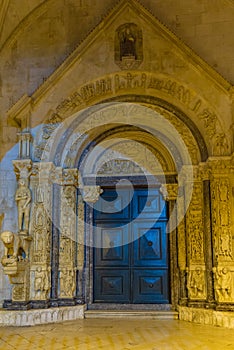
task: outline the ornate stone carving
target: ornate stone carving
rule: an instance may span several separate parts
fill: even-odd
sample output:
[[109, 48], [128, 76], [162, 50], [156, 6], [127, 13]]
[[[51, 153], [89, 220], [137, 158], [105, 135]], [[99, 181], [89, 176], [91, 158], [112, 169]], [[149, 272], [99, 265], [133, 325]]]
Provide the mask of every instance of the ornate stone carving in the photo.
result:
[[60, 272], [60, 298], [70, 298], [74, 297], [75, 287], [76, 286], [75, 281], [75, 274], [73, 269], [71, 269], [63, 268]]
[[228, 267], [220, 267], [218, 268], [213, 268], [214, 277], [215, 283], [215, 291], [216, 299], [220, 302], [230, 302], [232, 298], [232, 292], [233, 286], [231, 273]]
[[189, 293], [189, 298], [198, 300], [200, 299], [204, 299], [206, 298], [205, 285], [205, 279], [204, 272], [201, 267], [196, 267], [195, 270], [187, 270], [188, 272], [188, 281], [187, 286]]
[[31, 237], [20, 234], [16, 234], [10, 231], [5, 231], [1, 233], [1, 239], [4, 245], [5, 251], [2, 260], [3, 267], [4, 266], [8, 264], [8, 259], [10, 259], [10, 261], [16, 261], [28, 258], [29, 254], [29, 246], [31, 239]]
[[204, 262], [204, 239], [203, 234], [204, 230], [203, 221], [203, 189], [202, 182], [196, 180], [193, 185], [193, 192], [188, 211], [187, 210], [186, 218], [188, 235], [189, 253], [189, 258], [191, 262], [195, 263], [199, 263]]
[[231, 187], [230, 178], [227, 174], [229, 168], [225, 168], [226, 174], [216, 175], [215, 172], [218, 168], [212, 169], [211, 194], [212, 215], [212, 219], [213, 239], [215, 249], [215, 253], [217, 261], [229, 261], [233, 259], [232, 229], [232, 214], [231, 216], [232, 208]]
[[229, 148], [227, 139], [224, 133], [220, 133], [215, 135], [215, 138], [213, 150], [213, 155], [216, 156], [220, 156], [227, 155], [228, 153]]
[[32, 163], [33, 162], [29, 159], [25, 159], [23, 160], [15, 160], [12, 162], [14, 167], [14, 169], [16, 176], [17, 180], [22, 179], [24, 179], [28, 180], [30, 175], [31, 175]]
[[45, 300], [48, 298], [48, 294], [50, 290], [51, 286], [50, 277], [50, 268], [48, 269], [43, 269], [43, 267], [39, 266], [37, 267], [36, 267], [34, 279], [34, 291], [35, 293], [34, 298], [37, 300]]
[[162, 184], [160, 188], [160, 192], [161, 192], [164, 198], [164, 200], [169, 201], [176, 200], [178, 196], [178, 184]]
[[77, 186], [78, 184], [78, 170], [76, 169], [63, 169], [63, 185], [72, 185]]
[[122, 69], [135, 69], [139, 66], [142, 61], [143, 57], [142, 38], [142, 32], [135, 23], [126, 23], [117, 28], [115, 36], [115, 61], [118, 66]]
[[232, 252], [232, 236], [229, 228], [223, 228], [221, 234], [220, 232], [219, 241], [219, 255], [222, 256], [233, 259]]
[[103, 191], [100, 186], [83, 186], [82, 191], [82, 196], [84, 201], [88, 203], [94, 203], [98, 201], [100, 195]]

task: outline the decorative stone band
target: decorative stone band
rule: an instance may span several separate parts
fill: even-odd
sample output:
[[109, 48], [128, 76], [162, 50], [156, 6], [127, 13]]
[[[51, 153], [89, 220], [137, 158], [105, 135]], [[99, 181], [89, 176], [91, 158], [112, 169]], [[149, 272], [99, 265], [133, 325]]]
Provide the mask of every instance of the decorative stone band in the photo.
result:
[[32, 326], [36, 325], [53, 323], [66, 321], [70, 321], [78, 319], [83, 319], [84, 317], [85, 305], [79, 305], [75, 306], [44, 309], [17, 311], [0, 310], [0, 326]]
[[94, 203], [98, 201], [100, 195], [103, 191], [100, 186], [83, 186], [81, 189], [82, 196], [84, 201], [88, 203]]
[[193, 322], [195, 323], [209, 325], [225, 327], [234, 329], [234, 315], [233, 311], [218, 311], [210, 309], [192, 308], [180, 306], [178, 307], [179, 315], [179, 319], [185, 321]]
[[161, 192], [164, 198], [164, 200], [168, 201], [172, 201], [177, 199], [178, 193], [178, 184], [162, 184], [160, 188], [160, 192]]

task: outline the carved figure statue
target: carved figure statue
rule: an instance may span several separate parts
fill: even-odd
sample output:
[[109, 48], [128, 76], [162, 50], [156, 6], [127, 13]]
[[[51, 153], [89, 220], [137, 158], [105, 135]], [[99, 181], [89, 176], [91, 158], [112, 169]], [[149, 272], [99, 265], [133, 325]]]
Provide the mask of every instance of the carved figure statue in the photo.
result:
[[41, 266], [40, 266], [36, 268], [35, 275], [34, 285], [35, 295], [35, 299], [39, 299], [41, 300], [46, 299], [48, 292], [50, 288], [50, 281], [48, 271], [43, 270]]
[[4, 258], [14, 257], [16, 259], [20, 256], [22, 257], [23, 252], [27, 256], [28, 256], [29, 244], [30, 240], [29, 237], [23, 237], [10, 231], [5, 231], [1, 233], [1, 239], [4, 245], [5, 250], [4, 254]]
[[74, 271], [72, 270], [67, 270], [65, 267], [63, 270], [62, 268], [60, 279], [60, 297], [73, 297], [75, 289]]
[[30, 190], [26, 185], [26, 179], [20, 179], [19, 181], [19, 185], [16, 191], [15, 198], [16, 203], [17, 201], [18, 211], [18, 227], [19, 231], [23, 231], [28, 232], [29, 228], [29, 221], [31, 202], [31, 194]]
[[135, 49], [136, 42], [135, 44], [136, 39], [134, 35], [129, 27], [126, 27], [126, 28], [122, 34], [121, 36], [120, 45], [121, 57], [131, 56], [135, 58], [136, 58], [136, 47]]
[[190, 297], [193, 298], [199, 298], [204, 297], [204, 278], [201, 268], [196, 268], [196, 270], [190, 272], [188, 283], [188, 289], [190, 293]]
[[215, 287], [216, 294], [217, 296], [219, 301], [224, 301], [230, 297], [231, 295], [231, 276], [230, 271], [227, 267], [221, 268], [223, 269], [214, 268], [213, 271], [215, 275], [215, 282], [216, 280]]

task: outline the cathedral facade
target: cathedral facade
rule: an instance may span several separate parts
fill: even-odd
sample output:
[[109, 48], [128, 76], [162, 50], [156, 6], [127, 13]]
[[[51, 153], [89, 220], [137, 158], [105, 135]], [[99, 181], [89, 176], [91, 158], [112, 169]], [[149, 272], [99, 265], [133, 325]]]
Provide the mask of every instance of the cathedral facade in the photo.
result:
[[[3, 107], [4, 115], [1, 126], [2, 134], [2, 154], [0, 172], [1, 196], [1, 290], [2, 312], [19, 315], [21, 324], [28, 324], [25, 311], [40, 323], [53, 321], [53, 309], [61, 319], [82, 318], [86, 309], [131, 308], [152, 309], [178, 312], [180, 319], [201, 323], [234, 327], [233, 315], [234, 305], [234, 221], [233, 89], [232, 85], [158, 20], [146, 5], [134, 0], [118, 2], [106, 2], [107, 13], [100, 7], [93, 18], [92, 29], [82, 34], [81, 39], [69, 54], [58, 49], [58, 59], [55, 52], [43, 60], [43, 50], [52, 50], [55, 36], [65, 34], [60, 28], [68, 24], [75, 1], [64, 1], [64, 13], [57, 11], [48, 26], [46, 14], [54, 12], [55, 2], [47, 1], [32, 12], [34, 29], [38, 23], [37, 36], [30, 34], [29, 16], [25, 17], [11, 41], [5, 43], [9, 48], [3, 59], [5, 69], [12, 72], [9, 79], [2, 74], [2, 100], [7, 93], [7, 82], [14, 87], [10, 92], [11, 98]], [[85, 22], [92, 10], [88, 0], [75, 5], [82, 11]], [[20, 61], [23, 49], [30, 53], [25, 61]], [[61, 38], [63, 45], [70, 40], [70, 47], [74, 34], [69, 38]], [[42, 43], [45, 29], [47, 41]], [[19, 30], [24, 42], [17, 37]], [[75, 25], [71, 20], [71, 32]], [[23, 74], [27, 66], [29, 74]]]

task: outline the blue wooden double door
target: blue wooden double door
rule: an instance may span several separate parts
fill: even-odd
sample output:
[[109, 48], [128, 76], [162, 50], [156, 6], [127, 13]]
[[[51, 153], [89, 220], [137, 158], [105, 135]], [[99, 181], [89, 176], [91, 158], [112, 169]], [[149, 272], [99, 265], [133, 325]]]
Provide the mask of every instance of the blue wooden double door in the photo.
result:
[[158, 188], [147, 189], [137, 188], [133, 190], [129, 190], [125, 188], [119, 189], [118, 193], [113, 189], [108, 189], [104, 190], [99, 200], [95, 205], [94, 214], [94, 302], [117, 303], [169, 303], [168, 250], [168, 239], [166, 231], [167, 217], [167, 208], [165, 203]]

